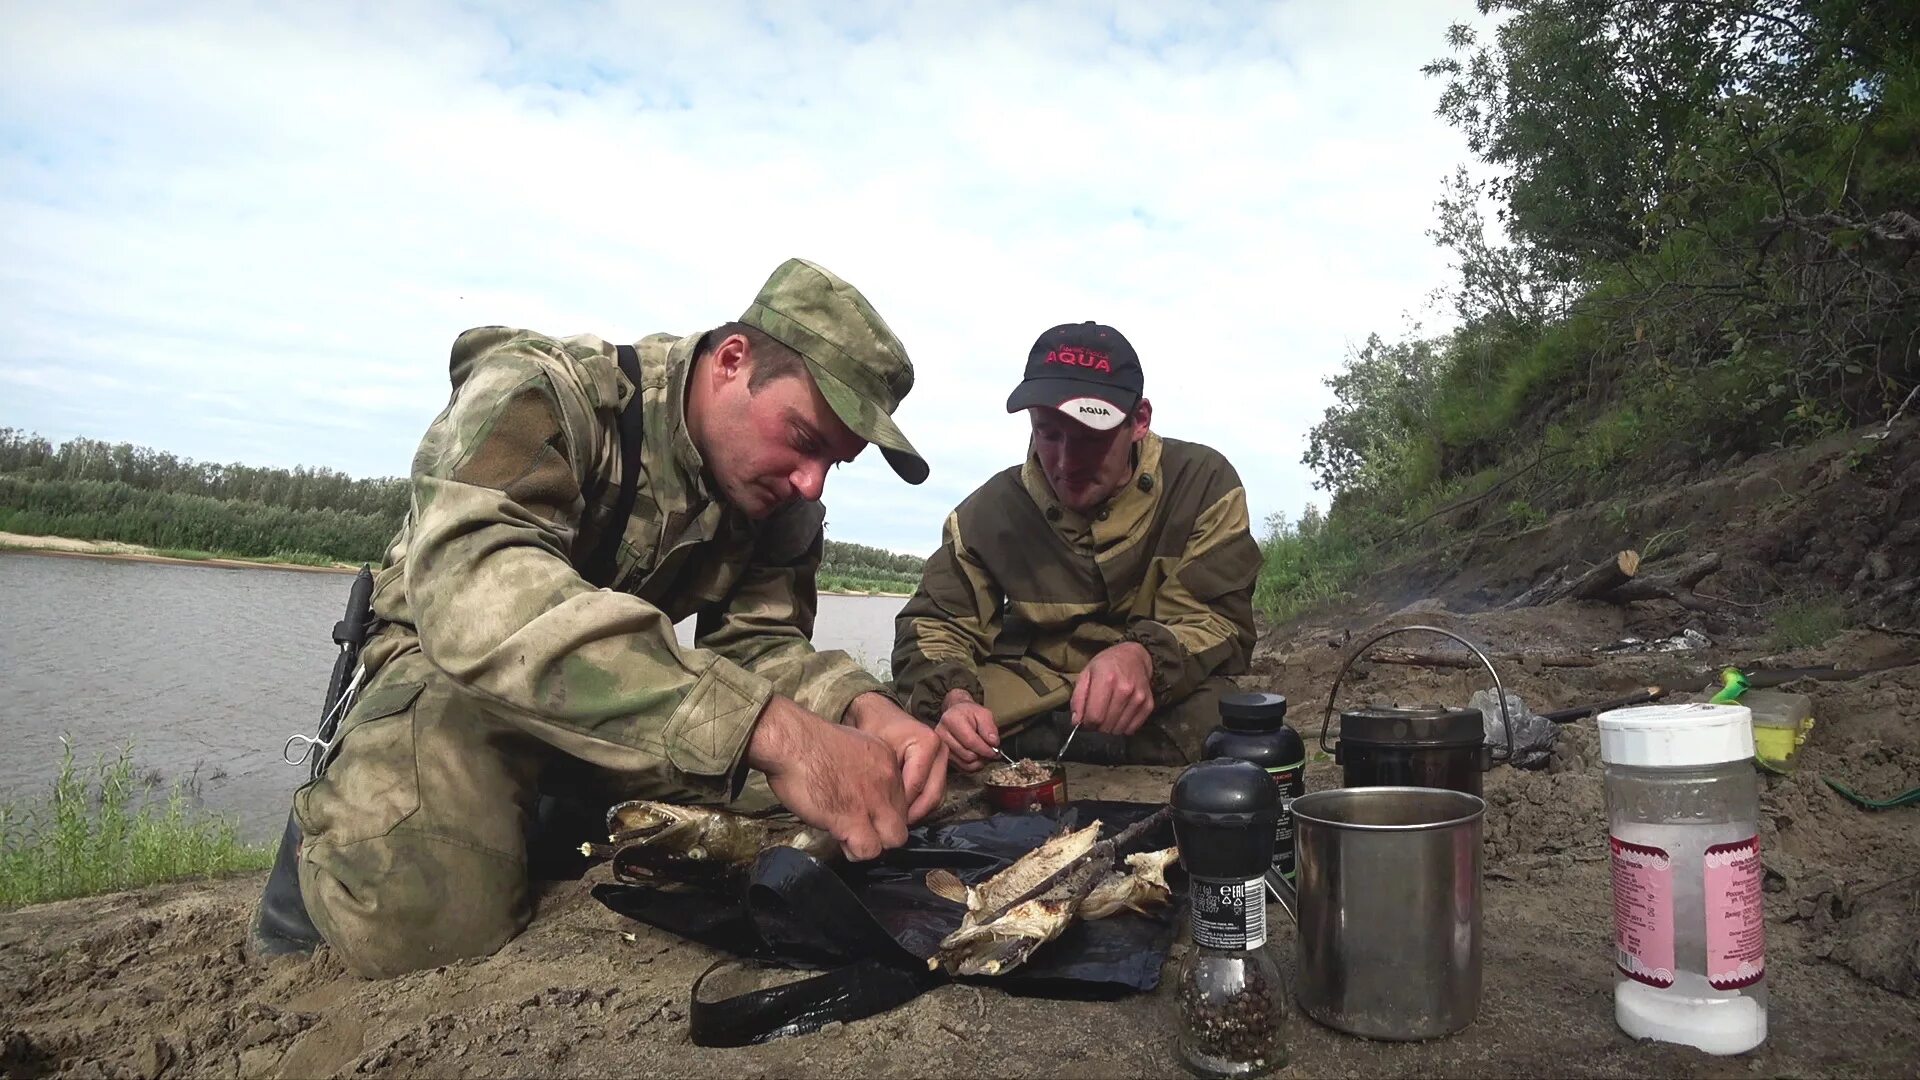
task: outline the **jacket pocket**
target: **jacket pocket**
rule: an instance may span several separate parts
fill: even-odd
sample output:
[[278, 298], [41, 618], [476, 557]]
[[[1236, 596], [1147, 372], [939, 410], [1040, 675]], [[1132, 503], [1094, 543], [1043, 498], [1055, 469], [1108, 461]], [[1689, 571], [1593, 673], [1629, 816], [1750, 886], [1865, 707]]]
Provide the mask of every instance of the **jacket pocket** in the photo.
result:
[[297, 792], [294, 806], [304, 834], [317, 841], [341, 844], [383, 836], [419, 809], [420, 799], [415, 741], [414, 708], [425, 684], [416, 682], [385, 685], [361, 698], [345, 717], [320, 778]]

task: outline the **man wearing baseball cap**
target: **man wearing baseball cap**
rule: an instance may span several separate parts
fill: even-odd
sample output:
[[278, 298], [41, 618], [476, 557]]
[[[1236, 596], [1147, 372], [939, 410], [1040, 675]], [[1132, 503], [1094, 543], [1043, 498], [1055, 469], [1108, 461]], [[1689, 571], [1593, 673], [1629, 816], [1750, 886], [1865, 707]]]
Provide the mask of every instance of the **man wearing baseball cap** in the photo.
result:
[[1255, 638], [1251, 600], [1261, 556], [1250, 531], [1245, 493], [1233, 467], [1215, 449], [1153, 433], [1140, 360], [1126, 338], [1110, 326], [1090, 322], [1055, 326], [1037, 340], [1006, 409], [1029, 414], [1032, 435], [1026, 462], [994, 475], [947, 517], [940, 548], [927, 562], [920, 588], [898, 617], [892, 670], [913, 714], [936, 724], [952, 763], [969, 772], [1001, 757], [1051, 757], [1064, 746], [1069, 759], [1114, 763], [1179, 764], [1199, 760], [1203, 737], [1217, 722], [1218, 695], [1233, 688], [1225, 677], [1243, 672]]
[[[907, 826], [939, 803], [946, 769], [943, 744], [844, 652], [812, 649], [816, 571], [822, 555], [826, 473], [874, 442], [900, 477], [919, 484], [929, 468], [891, 418], [914, 379], [903, 345], [857, 289], [818, 265], [792, 258], [776, 269], [740, 318], [701, 334], [649, 336], [631, 346], [492, 326], [466, 331], [452, 345], [452, 398], [422, 439], [411, 470], [411, 509], [377, 574], [357, 691], [311, 782], [296, 792], [289, 828], [249, 938], [263, 953], [301, 952], [324, 938], [358, 974], [385, 977], [496, 951], [531, 919], [529, 858], [590, 837], [527, 839], [539, 804], [561, 796], [601, 808], [623, 799], [724, 802], [740, 798], [751, 771], [798, 818], [833, 835], [850, 858], [868, 859], [905, 841]], [[674, 624], [697, 617], [694, 646], [680, 645]]]

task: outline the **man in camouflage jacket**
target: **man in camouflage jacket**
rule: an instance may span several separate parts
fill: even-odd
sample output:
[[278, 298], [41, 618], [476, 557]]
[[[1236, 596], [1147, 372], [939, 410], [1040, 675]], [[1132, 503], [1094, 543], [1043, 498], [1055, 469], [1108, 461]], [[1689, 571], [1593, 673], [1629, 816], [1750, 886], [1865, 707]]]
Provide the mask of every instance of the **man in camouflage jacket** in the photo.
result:
[[[752, 768], [797, 817], [831, 832], [855, 860], [904, 842], [906, 825], [938, 804], [945, 778], [945, 748], [846, 653], [812, 648], [826, 471], [875, 442], [901, 477], [919, 484], [928, 467], [890, 418], [913, 382], [906, 350], [858, 290], [818, 266], [794, 259], [778, 267], [741, 319], [700, 335], [645, 337], [623, 363], [618, 347], [594, 337], [555, 338], [496, 326], [466, 331], [452, 346], [452, 398], [427, 431], [413, 462], [411, 510], [378, 571], [372, 605], [378, 629], [362, 653], [365, 683], [330, 747], [322, 774], [295, 794], [298, 894], [320, 935], [362, 975], [388, 976], [495, 951], [531, 918], [527, 838], [536, 800], [545, 792], [607, 802], [627, 798], [722, 802], [739, 796]], [[622, 434], [629, 418], [642, 420], [632, 508], [617, 542], [604, 545], [625, 478]], [[696, 645], [681, 646], [674, 624], [696, 616]], [[255, 922], [256, 946], [287, 928]]]
[[1174, 765], [1200, 759], [1200, 743], [1217, 721], [1218, 696], [1233, 689], [1224, 677], [1243, 672], [1255, 638], [1251, 600], [1261, 555], [1250, 532], [1245, 492], [1230, 462], [1209, 447], [1155, 435], [1137, 354], [1116, 329], [1086, 322], [1055, 327], [1041, 336], [1030, 353], [1024, 380], [1008, 399], [1008, 412], [1029, 411], [1033, 434], [1026, 463], [993, 476], [947, 517], [939, 550], [927, 562], [920, 588], [898, 616], [893, 664], [898, 686], [914, 714], [936, 724], [954, 765], [970, 772], [1000, 757], [1049, 757], [1066, 744], [1069, 759]]

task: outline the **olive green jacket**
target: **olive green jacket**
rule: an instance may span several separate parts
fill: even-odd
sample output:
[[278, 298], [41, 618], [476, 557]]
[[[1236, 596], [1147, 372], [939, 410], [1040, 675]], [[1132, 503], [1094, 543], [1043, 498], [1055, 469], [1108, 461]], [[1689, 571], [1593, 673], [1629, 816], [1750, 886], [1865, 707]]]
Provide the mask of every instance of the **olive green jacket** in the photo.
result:
[[[883, 687], [843, 651], [816, 652], [810, 644], [816, 608], [815, 575], [823, 550], [823, 507], [801, 502], [755, 524], [710, 491], [684, 419], [685, 390], [698, 338], [655, 334], [639, 342], [645, 435], [637, 500], [621, 541], [613, 587], [600, 589], [580, 576], [618, 497], [622, 466], [617, 418], [635, 389], [619, 369], [615, 346], [594, 337], [552, 338], [520, 330], [488, 326], [465, 332], [452, 346], [452, 399], [427, 430], [411, 467], [411, 508], [377, 575], [373, 611], [385, 626], [363, 655], [370, 674], [391, 658], [415, 646], [462, 689], [564, 751], [603, 767], [697, 788], [731, 789], [741, 778], [744, 747], [766, 700], [777, 692], [836, 722], [854, 697]], [[696, 614], [696, 645], [682, 647], [673, 624]]]
[[1095, 514], [1086, 518], [1060, 505], [1035, 458], [997, 474], [960, 504], [945, 521], [941, 547], [928, 559], [919, 589], [897, 617], [893, 667], [897, 689], [915, 715], [933, 722], [951, 688], [965, 688], [1004, 724], [1059, 706], [1071, 696], [1072, 678], [1101, 650], [1126, 640], [1141, 643], [1152, 658], [1155, 708], [1173, 706], [1211, 676], [1243, 673], [1255, 638], [1251, 600], [1262, 555], [1250, 532], [1244, 488], [1229, 461], [1209, 447], [1150, 434], [1137, 445], [1134, 478]]

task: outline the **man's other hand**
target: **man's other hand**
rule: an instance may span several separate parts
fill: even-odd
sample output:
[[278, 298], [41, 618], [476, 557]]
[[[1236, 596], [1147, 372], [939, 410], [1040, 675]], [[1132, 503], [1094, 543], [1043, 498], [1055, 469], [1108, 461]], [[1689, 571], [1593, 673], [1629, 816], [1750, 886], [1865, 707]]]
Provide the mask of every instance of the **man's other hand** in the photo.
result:
[[1152, 662], [1146, 648], [1134, 642], [1121, 642], [1097, 653], [1077, 678], [1071, 700], [1072, 721], [1095, 731], [1123, 737], [1133, 735], [1154, 711], [1155, 703], [1151, 688]]
[[880, 739], [894, 752], [898, 761], [900, 776], [908, 806], [907, 820], [910, 824], [918, 821], [938, 806], [944, 793], [949, 749], [930, 727], [899, 708], [891, 699], [882, 694], [862, 694], [848, 707], [848, 715], [857, 729]]
[[938, 728], [939, 737], [955, 766], [969, 773], [977, 771], [990, 760], [997, 757], [1000, 740], [997, 722], [990, 710], [975, 701], [965, 689], [954, 689], [947, 694]]
[[885, 850], [905, 844], [908, 804], [897, 754], [888, 743], [851, 725], [832, 724], [789, 699], [775, 694], [764, 707], [747, 746], [747, 764], [767, 775], [772, 791], [788, 809], [806, 823], [829, 832], [838, 841], [846, 857], [856, 862], [876, 858]]

